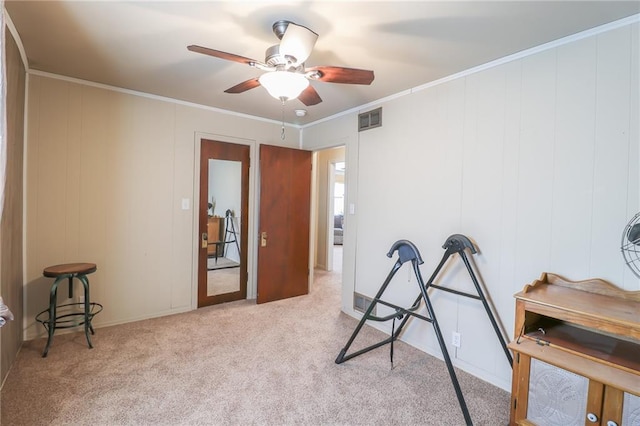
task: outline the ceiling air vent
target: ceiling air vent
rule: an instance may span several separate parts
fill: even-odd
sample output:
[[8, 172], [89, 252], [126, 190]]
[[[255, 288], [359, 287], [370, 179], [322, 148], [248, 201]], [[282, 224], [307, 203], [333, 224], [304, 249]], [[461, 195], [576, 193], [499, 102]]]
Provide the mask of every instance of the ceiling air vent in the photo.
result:
[[382, 107], [363, 113], [359, 114], [358, 119], [358, 130], [362, 131], [382, 126]]

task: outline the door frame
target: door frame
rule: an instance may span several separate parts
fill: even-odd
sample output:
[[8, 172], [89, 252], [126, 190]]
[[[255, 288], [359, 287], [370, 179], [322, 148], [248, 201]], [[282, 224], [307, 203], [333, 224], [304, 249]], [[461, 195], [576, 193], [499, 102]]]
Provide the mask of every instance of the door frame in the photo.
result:
[[334, 197], [335, 191], [335, 169], [336, 171], [335, 161], [329, 161], [327, 165], [328, 166], [327, 175], [327, 198], [326, 203], [327, 209], [326, 216], [326, 253], [325, 255], [327, 260], [326, 265], [328, 271], [333, 271], [333, 256], [334, 234], [334, 207], [335, 201]]
[[249, 158], [249, 201], [248, 222], [247, 275], [247, 299], [255, 299], [257, 291], [257, 264], [255, 257], [257, 250], [257, 238], [258, 232], [257, 228], [258, 206], [256, 201], [257, 175], [257, 150], [257, 142], [254, 140], [202, 132], [194, 132], [194, 166], [192, 203], [191, 207], [192, 227], [192, 270], [191, 309], [198, 309], [198, 270], [200, 234], [199, 225], [200, 179], [201, 140], [205, 139], [241, 145], [248, 145], [250, 149]]
[[[313, 152], [314, 166], [312, 192], [312, 230], [311, 241], [312, 251], [311, 264], [312, 270], [318, 268], [329, 271], [333, 271], [334, 258], [333, 253], [334, 231], [334, 217], [333, 208], [335, 204], [334, 196], [335, 192], [334, 184], [336, 179], [336, 163], [341, 162], [347, 163], [348, 150], [346, 144], [342, 144], [333, 146], [314, 148]], [[333, 149], [344, 148], [344, 155], [331, 157], [321, 163], [320, 154]], [[345, 210], [347, 209], [347, 178], [345, 171], [344, 182], [345, 186], [344, 203]], [[324, 258], [323, 262], [318, 261], [319, 256]], [[319, 209], [324, 205], [322, 213]], [[324, 247], [319, 247], [321, 242]], [[347, 213], [345, 212], [345, 222]], [[323, 219], [322, 215], [327, 215]], [[325, 191], [322, 195], [321, 190]]]

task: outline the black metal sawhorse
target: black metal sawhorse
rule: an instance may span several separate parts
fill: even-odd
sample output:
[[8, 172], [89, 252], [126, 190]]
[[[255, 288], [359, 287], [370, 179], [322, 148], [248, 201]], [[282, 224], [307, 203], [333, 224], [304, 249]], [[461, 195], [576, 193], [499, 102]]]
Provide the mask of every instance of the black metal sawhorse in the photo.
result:
[[[391, 344], [390, 356], [393, 364], [393, 342], [398, 338], [409, 319], [415, 317], [432, 324], [448, 371], [467, 425], [472, 425], [471, 418], [448, 352], [431, 302], [428, 293], [428, 288], [433, 288], [481, 301], [485, 309], [511, 367], [513, 360], [503, 336], [466, 255], [465, 249], [469, 249], [472, 254], [476, 254], [476, 249], [466, 236], [459, 234], [454, 234], [449, 237], [443, 246], [445, 254], [426, 284], [424, 283], [419, 266], [424, 263], [416, 246], [408, 240], [400, 240], [395, 242], [387, 254], [390, 259], [397, 250], [398, 259], [358, 324], [345, 346], [340, 352], [335, 362], [339, 364], [357, 356], [389, 343]], [[406, 261], [410, 261], [418, 282], [420, 293], [411, 307], [407, 308], [401, 307], [380, 299], [396, 273]], [[469, 274], [477, 291], [477, 295], [432, 284], [449, 257], [458, 252]], [[367, 320], [380, 321], [394, 320], [394, 325], [390, 336], [384, 340], [350, 354], [346, 353]], [[372, 311], [378, 303], [395, 309], [395, 313], [382, 317], [372, 315]], [[417, 313], [423, 299], [427, 310], [427, 316]], [[402, 320], [396, 329], [395, 325], [395, 319]]]

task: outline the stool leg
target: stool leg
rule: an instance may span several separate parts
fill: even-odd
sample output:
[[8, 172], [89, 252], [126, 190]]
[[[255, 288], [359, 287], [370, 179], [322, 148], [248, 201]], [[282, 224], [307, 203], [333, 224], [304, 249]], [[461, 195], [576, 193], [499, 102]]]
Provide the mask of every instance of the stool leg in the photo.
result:
[[56, 319], [57, 289], [59, 282], [67, 276], [58, 276], [52, 286], [50, 292], [49, 319], [48, 322], [48, 339], [42, 357], [46, 357], [49, 349], [52, 342], [56, 326]]
[[[92, 326], [92, 321], [93, 315], [91, 312], [91, 304], [89, 294], [89, 281], [85, 274], [83, 277], [86, 282], [85, 293], [86, 294], [85, 299], [85, 312], [88, 316], [89, 320], [89, 330], [91, 334], [95, 334], [95, 332]], [[85, 282], [83, 282], [83, 286], [85, 286]]]
[[85, 275], [78, 275], [77, 278], [82, 282], [84, 289], [84, 326], [86, 339], [88, 344], [89, 348], [93, 348], [89, 332], [94, 333], [91, 323], [90, 306], [90, 295], [89, 284], [88, 280]]

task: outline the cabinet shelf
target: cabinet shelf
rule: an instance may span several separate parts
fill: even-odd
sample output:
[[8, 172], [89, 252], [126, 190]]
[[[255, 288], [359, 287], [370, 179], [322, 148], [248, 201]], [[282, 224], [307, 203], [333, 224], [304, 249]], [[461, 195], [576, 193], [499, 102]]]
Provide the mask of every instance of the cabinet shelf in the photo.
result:
[[[640, 292], [625, 292], [614, 287], [607, 283], [607, 287], [602, 287], [601, 293], [593, 293], [585, 289], [595, 287], [566, 287], [572, 283], [551, 274], [545, 274], [546, 279], [551, 279], [549, 283], [537, 280], [534, 284], [526, 286], [522, 292], [516, 294], [515, 298], [525, 303], [527, 312], [540, 314], [609, 333], [640, 341], [640, 330], [637, 325], [640, 320], [640, 309], [638, 304], [640, 300]], [[592, 283], [597, 280], [590, 280], [586, 282]]]
[[546, 318], [538, 323], [538, 327], [522, 336], [543, 345], [550, 345], [580, 354], [597, 362], [605, 363], [638, 374], [640, 373], [640, 356], [638, 352], [638, 344], [610, 335], [592, 331], [550, 318]]

